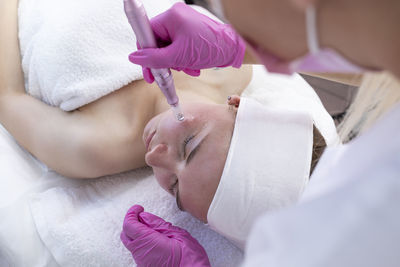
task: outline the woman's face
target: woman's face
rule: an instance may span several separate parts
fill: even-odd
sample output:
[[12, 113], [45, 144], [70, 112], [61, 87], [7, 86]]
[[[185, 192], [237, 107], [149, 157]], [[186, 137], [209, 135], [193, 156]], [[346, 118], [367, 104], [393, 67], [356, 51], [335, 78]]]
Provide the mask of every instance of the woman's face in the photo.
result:
[[196, 103], [192, 103], [182, 106], [185, 117], [183, 122], [177, 121], [170, 110], [156, 116], [146, 125], [143, 136], [147, 151], [145, 157], [146, 163], [153, 168], [154, 174], [161, 187], [176, 197], [178, 206], [181, 209], [189, 212], [203, 222], [207, 222], [207, 213], [219, 183], [221, 177], [230, 143], [235, 120], [236, 111], [229, 109], [228, 105], [223, 105]]

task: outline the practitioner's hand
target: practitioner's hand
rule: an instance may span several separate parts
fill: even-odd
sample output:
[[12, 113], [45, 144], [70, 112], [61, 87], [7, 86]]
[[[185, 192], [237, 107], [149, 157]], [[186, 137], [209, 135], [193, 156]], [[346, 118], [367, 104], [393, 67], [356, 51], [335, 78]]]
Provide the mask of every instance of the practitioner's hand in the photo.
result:
[[129, 56], [131, 62], [137, 64], [142, 65], [144, 77], [147, 82], [152, 83], [155, 79], [148, 68], [170, 68], [181, 71], [193, 76], [199, 76], [201, 69], [216, 67], [223, 67], [232, 66], [237, 68], [241, 66], [246, 48], [244, 42], [230, 25], [217, 22], [182, 3], [178, 3], [165, 12], [155, 17], [150, 22], [160, 48], [154, 48], [140, 49]]
[[123, 230], [120, 237], [124, 245], [132, 254], [134, 259], [138, 266], [169, 266], [173, 267], [178, 266], [184, 267], [189, 266], [197, 267], [204, 266], [211, 266], [206, 253], [202, 246], [186, 231], [178, 227], [174, 226], [160, 218], [150, 213], [144, 212], [143, 206], [133, 205], [128, 211], [125, 217], [123, 225]]

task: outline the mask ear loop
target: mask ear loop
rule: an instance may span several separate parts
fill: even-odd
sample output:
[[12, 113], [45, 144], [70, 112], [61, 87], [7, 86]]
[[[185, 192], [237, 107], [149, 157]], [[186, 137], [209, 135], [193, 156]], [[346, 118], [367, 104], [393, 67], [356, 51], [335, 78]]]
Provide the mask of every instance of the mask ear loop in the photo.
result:
[[320, 50], [319, 46], [317, 29], [316, 22], [316, 9], [314, 5], [309, 5], [306, 9], [306, 25], [307, 39], [307, 43], [309, 51], [311, 54], [315, 54], [319, 52]]

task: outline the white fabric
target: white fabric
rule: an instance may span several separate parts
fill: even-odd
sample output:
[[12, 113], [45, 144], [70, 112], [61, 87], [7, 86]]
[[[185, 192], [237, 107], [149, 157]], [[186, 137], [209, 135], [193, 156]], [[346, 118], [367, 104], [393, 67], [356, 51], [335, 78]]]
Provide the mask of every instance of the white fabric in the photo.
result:
[[[123, 0], [19, 0], [19, 34], [22, 59], [22, 65], [25, 76], [25, 88], [28, 93], [49, 104], [68, 111], [76, 109], [128, 84], [143, 77], [141, 67], [128, 62], [128, 55], [136, 49], [136, 39], [123, 10]], [[142, 0], [148, 14], [150, 18], [164, 11], [173, 5], [177, 0], [156, 1], [152, 0]]]
[[313, 144], [313, 121], [308, 113], [288, 111], [284, 109], [266, 107], [254, 100], [242, 97], [240, 103], [236, 118], [235, 126], [229, 150], [220, 182], [208, 212], [207, 219], [211, 228], [233, 241], [238, 247], [243, 248], [251, 227], [259, 215], [267, 211], [272, 211], [287, 206], [296, 202], [304, 189], [309, 179]]
[[[117, 233], [121, 228], [123, 217], [128, 207], [136, 202], [144, 204], [146, 209], [188, 229], [205, 247], [213, 266], [238, 266], [242, 253], [229, 242], [197, 222], [189, 214], [177, 212], [174, 200], [161, 190], [148, 170], [141, 170], [90, 181], [67, 179], [55, 173], [40, 169], [29, 154], [18, 146], [12, 138], [0, 127], [0, 182], [1, 186], [0, 205], [0, 257], [4, 256], [11, 266], [70, 266], [80, 261], [80, 266], [107, 266], [111, 262], [117, 263], [113, 266], [124, 266], [125, 262], [131, 263], [131, 255], [119, 245], [113, 248], [118, 241]], [[333, 122], [313, 90], [299, 75], [287, 76], [265, 73], [263, 66], [255, 66], [252, 80], [244, 95], [257, 99], [265, 105], [271, 107], [280, 107], [309, 112], [320, 131], [329, 142], [335, 142], [337, 136]], [[79, 249], [88, 253], [85, 257]], [[130, 194], [132, 196], [131, 201], [126, 200]], [[140, 199], [135, 194], [142, 195]], [[94, 213], [92, 209], [99, 212]]]
[[338, 148], [330, 149], [323, 156], [314, 173], [304, 194], [302, 203], [297, 206], [274, 214], [264, 215], [256, 224], [251, 233], [246, 251], [246, 259], [243, 266], [296, 266], [300, 267], [333, 266], [363, 266], [367, 267], [380, 266], [399, 266], [400, 258], [399, 252], [400, 248], [400, 215], [399, 211], [400, 195], [400, 140], [398, 136], [400, 129], [400, 104], [399, 104], [370, 130], [347, 145]]
[[41, 178], [42, 174], [42, 169], [35, 159], [15, 142], [11, 135], [0, 125], [0, 228], [0, 266], [54, 266], [55, 262], [38, 235], [32, 218], [27, 195], [37, 186], [43, 182]]
[[[42, 175], [42, 170], [34, 158], [15, 142], [14, 138], [3, 128], [0, 123], [0, 176], [3, 181], [0, 184], [2, 185], [6, 182], [7, 186], [0, 186], [0, 208], [4, 207], [16, 201], [37, 182], [37, 179]], [[17, 179], [12, 177], [19, 177]]]
[[[120, 240], [123, 219], [129, 207], [135, 204], [140, 204], [145, 207], [145, 210], [161, 217], [168, 221], [189, 231], [204, 247], [213, 265], [218, 266], [232, 265], [241, 259], [241, 252], [226, 240], [187, 213], [180, 212], [175, 204], [175, 200], [159, 186], [154, 178], [150, 169], [143, 169], [127, 173], [90, 181], [83, 182], [78, 187], [62, 186], [52, 188], [42, 193], [34, 195], [31, 199], [30, 207], [39, 235], [59, 265], [64, 266], [130, 266], [134, 265], [131, 254], [124, 246]], [[49, 174], [49, 179], [56, 174]]]
[[325, 140], [328, 146], [334, 146], [340, 143], [340, 142], [335, 125], [331, 117], [325, 109], [316, 93], [304, 80], [300, 75], [296, 74], [291, 76], [272, 73], [268, 73], [262, 65], [253, 65], [253, 78], [248, 87], [243, 93], [242, 96], [243, 96], [255, 99], [262, 104], [272, 108], [280, 108], [296, 112], [304, 112], [309, 113], [313, 120], [315, 125], [321, 133]]

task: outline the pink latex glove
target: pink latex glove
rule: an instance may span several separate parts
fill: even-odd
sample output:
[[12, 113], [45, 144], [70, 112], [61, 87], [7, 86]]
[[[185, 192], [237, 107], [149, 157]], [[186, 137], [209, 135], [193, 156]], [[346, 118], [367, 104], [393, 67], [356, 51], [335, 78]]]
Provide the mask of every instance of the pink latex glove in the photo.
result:
[[217, 22], [182, 3], [178, 3], [165, 12], [153, 18], [150, 22], [157, 41], [160, 48], [151, 48], [141, 49], [129, 55], [129, 60], [133, 63], [142, 65], [143, 69], [144, 79], [151, 84], [155, 79], [148, 68], [170, 68], [181, 71], [193, 76], [199, 76], [201, 69], [216, 67], [223, 67], [232, 66], [238, 68], [241, 66], [246, 48], [245, 42], [241, 38], [230, 25]]
[[120, 237], [124, 245], [132, 254], [135, 261], [139, 267], [144, 266], [169, 266], [173, 267], [177, 266], [186, 267], [186, 266], [197, 267], [211, 266], [204, 248], [186, 231], [169, 223], [158, 217], [150, 213], [144, 212], [143, 206], [137, 205], [133, 205], [128, 211], [125, 217], [123, 225], [123, 230]]

